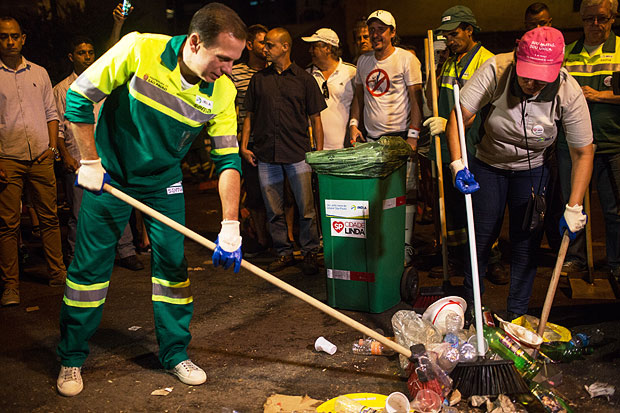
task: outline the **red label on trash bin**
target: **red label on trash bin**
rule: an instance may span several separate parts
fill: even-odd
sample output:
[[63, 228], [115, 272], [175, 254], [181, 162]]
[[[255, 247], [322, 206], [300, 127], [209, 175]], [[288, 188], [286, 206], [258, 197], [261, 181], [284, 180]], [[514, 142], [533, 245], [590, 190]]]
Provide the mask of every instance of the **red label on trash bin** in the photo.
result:
[[384, 210], [393, 208], [407, 204], [406, 203], [406, 198], [404, 195], [398, 197], [386, 199], [383, 202], [383, 208]]
[[356, 281], [375, 282], [375, 273], [361, 272], [343, 270], [327, 269], [327, 278]]
[[364, 220], [351, 219], [331, 218], [331, 237], [336, 237], [366, 238], [366, 221]]

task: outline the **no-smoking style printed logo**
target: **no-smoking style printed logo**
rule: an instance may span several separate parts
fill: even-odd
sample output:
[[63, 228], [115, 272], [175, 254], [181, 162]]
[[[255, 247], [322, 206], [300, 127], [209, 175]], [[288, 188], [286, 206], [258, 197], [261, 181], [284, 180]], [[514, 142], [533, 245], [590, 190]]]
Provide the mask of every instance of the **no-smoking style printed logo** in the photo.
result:
[[390, 80], [388, 75], [386, 71], [382, 69], [373, 69], [368, 75], [366, 79], [366, 87], [370, 94], [375, 97], [379, 97], [387, 93], [390, 87]]

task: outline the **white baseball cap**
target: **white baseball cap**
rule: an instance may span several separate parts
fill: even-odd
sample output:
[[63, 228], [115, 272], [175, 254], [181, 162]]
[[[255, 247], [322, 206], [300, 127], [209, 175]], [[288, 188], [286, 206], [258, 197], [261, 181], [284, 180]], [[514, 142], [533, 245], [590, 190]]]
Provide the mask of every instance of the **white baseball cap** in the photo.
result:
[[332, 30], [328, 28], [321, 28], [316, 31], [312, 36], [306, 37], [302, 37], [302, 40], [306, 42], [316, 42], [321, 41], [330, 45], [337, 47], [339, 46], [339, 38], [337, 34]]
[[383, 23], [388, 26], [392, 26], [395, 31], [396, 27], [396, 23], [394, 18], [390, 12], [383, 10], [377, 10], [372, 13], [369, 16], [366, 21], [367, 25], [371, 19], [375, 18], [379, 20]]

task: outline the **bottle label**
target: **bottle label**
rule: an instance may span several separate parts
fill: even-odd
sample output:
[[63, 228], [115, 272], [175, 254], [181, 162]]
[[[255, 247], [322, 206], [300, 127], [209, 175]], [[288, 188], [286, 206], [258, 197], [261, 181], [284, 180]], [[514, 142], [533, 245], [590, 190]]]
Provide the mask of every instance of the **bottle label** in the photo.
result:
[[528, 358], [525, 352], [518, 343], [517, 343], [507, 335], [503, 335], [499, 337], [501, 343], [512, 352], [516, 355], [522, 358], [527, 360]]

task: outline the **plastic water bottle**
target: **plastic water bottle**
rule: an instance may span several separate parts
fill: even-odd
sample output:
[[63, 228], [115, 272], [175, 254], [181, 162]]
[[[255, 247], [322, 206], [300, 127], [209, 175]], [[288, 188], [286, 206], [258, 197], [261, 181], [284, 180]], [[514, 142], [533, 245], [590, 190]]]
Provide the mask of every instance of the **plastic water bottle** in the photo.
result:
[[573, 335], [571, 340], [568, 342], [571, 343], [574, 347], [581, 348], [588, 347], [590, 344], [590, 337], [585, 334], [581, 333], [576, 333], [578, 334]]
[[352, 347], [352, 353], [360, 355], [380, 355], [389, 356], [395, 354], [395, 351], [376, 340], [371, 338], [363, 338], [353, 342]]
[[443, 341], [450, 344], [452, 348], [458, 348], [459, 346], [459, 339], [454, 333], [450, 332], [444, 336], [444, 340]]

